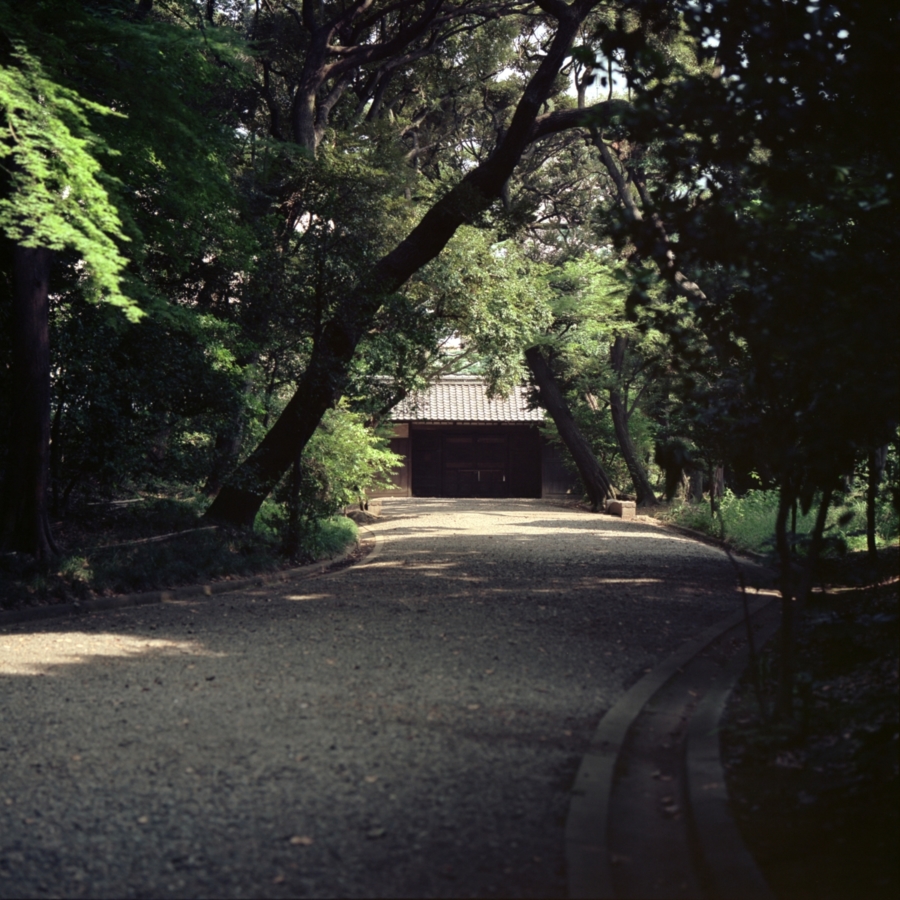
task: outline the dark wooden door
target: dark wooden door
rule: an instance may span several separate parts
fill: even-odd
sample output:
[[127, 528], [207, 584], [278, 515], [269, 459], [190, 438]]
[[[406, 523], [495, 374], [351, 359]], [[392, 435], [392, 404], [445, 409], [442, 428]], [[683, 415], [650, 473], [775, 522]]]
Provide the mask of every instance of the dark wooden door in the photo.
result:
[[454, 497], [503, 497], [509, 495], [508, 460], [509, 449], [507, 435], [495, 433], [485, 434], [445, 434], [443, 444], [443, 465], [442, 490], [443, 496]]
[[441, 432], [430, 430], [413, 431], [411, 442], [412, 458], [411, 462], [412, 484], [412, 496], [427, 497], [441, 497]]

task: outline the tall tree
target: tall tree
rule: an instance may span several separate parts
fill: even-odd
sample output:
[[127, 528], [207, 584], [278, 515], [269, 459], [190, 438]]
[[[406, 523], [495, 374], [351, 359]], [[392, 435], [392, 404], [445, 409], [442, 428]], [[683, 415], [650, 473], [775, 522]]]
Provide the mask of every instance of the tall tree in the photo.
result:
[[539, 401], [551, 416], [558, 431], [576, 466], [590, 501], [592, 510], [596, 512], [604, 507], [607, 499], [613, 495], [612, 486], [606, 473], [597, 460], [589, 443], [577, 425], [549, 364], [541, 349], [534, 345], [525, 351], [525, 357], [535, 384], [539, 390]]
[[[638, 506], [651, 506], [656, 504], [656, 497], [648, 478], [647, 473], [634, 445], [629, 428], [630, 411], [627, 404], [627, 400], [619, 384], [614, 384], [610, 389], [610, 410], [618, 443], [636, 491], [637, 502]], [[628, 338], [621, 334], [614, 339], [610, 352], [610, 358], [613, 372], [621, 378], [625, 367]]]
[[[175, 331], [200, 333], [186, 324], [186, 298], [192, 296], [190, 261], [225, 255], [237, 242], [233, 208], [223, 212], [232, 198], [223, 163], [223, 147], [237, 141], [228, 109], [241, 64], [227, 40], [205, 35], [154, 11], [152, 2], [137, 6], [130, 0], [37, 0], [29, 5], [0, 2], [0, 117], [4, 125], [0, 156], [6, 164], [0, 190], [0, 233], [9, 245], [5, 275], [8, 287], [0, 314], [15, 322], [47, 322], [50, 293], [57, 313], [51, 328], [109, 324], [109, 316], [91, 316], [85, 300], [124, 312], [119, 324], [138, 321], [152, 308], [156, 328], [168, 321]], [[43, 556], [48, 552], [45, 488], [20, 483], [37, 477], [20, 460], [47, 457], [47, 428], [42, 426], [40, 455], [21, 429], [4, 430], [7, 458], [3, 462], [2, 543]], [[13, 421], [48, 421], [49, 354], [35, 355], [24, 349], [24, 332], [9, 356], [16, 370], [9, 408]], [[109, 406], [109, 397], [91, 396], [83, 407], [73, 391], [62, 401], [75, 365], [51, 348], [59, 392], [53, 432], [59, 439], [72, 415], [85, 420], [85, 408]], [[20, 250], [53, 251], [52, 280], [41, 277], [15, 288], [15, 274], [29, 267], [11, 265]], [[172, 395], [145, 408], [150, 433], [170, 427], [169, 412], [161, 409]], [[78, 354], [94, 346], [96, 334], [66, 342], [66, 350]], [[174, 369], [158, 380], [172, 386], [178, 379]], [[65, 455], [58, 443], [51, 454], [58, 467]], [[43, 374], [27, 392], [21, 385], [38, 377], [38, 359]], [[24, 409], [38, 397], [42, 412]], [[119, 334], [113, 343], [119, 350], [129, 342]], [[99, 445], [99, 435], [92, 434], [86, 443]], [[37, 254], [45, 269], [49, 256]], [[176, 410], [184, 397], [168, 404]], [[105, 436], [112, 446], [116, 433]]]
[[742, 390], [724, 398], [722, 413], [733, 442], [766, 434], [767, 465], [782, 493], [775, 535], [783, 566], [784, 650], [783, 708], [790, 707], [790, 617], [795, 592], [789, 576], [791, 548], [786, 536], [788, 513], [797, 501], [805, 511], [819, 498], [827, 499], [842, 475], [895, 432], [900, 404], [900, 322], [892, 294], [898, 245], [900, 200], [896, 176], [900, 157], [885, 93], [872, 87], [897, 80], [900, 24], [893, 4], [879, 0], [837, 0], [831, 3], [788, 4], [759, 0], [719, 0], [685, 7], [683, 22], [714, 66], [692, 73], [621, 31], [603, 38], [628, 56], [635, 110], [625, 126], [658, 148], [658, 175], [643, 201], [644, 221], [626, 226], [634, 241], [649, 241], [655, 214], [677, 238], [678, 255], [708, 269], [717, 266], [730, 275], [717, 289], [685, 296], [713, 346], [722, 349], [722, 371], [733, 370], [728, 355], [737, 341], [743, 351]]
[[373, 265], [370, 272], [346, 294], [333, 318], [325, 325], [296, 392], [280, 417], [261, 443], [231, 477], [208, 510], [207, 516], [243, 525], [251, 525], [262, 502], [301, 451], [326, 411], [346, 389], [349, 368], [357, 346], [385, 299], [440, 252], [460, 226], [476, 220], [500, 198], [525, 149], [537, 138], [571, 126], [576, 120], [569, 116], [548, 113], [541, 117], [541, 107], [554, 91], [556, 80], [584, 20], [597, 3], [584, 0], [569, 5], [549, 0], [539, 4], [548, 17], [548, 34], [544, 56], [525, 85], [506, 128], [490, 154], [472, 168], [430, 208], [405, 239]]
[[8, 549], [28, 552], [43, 560], [58, 551], [50, 529], [47, 508], [48, 496], [50, 434], [50, 380], [48, 300], [52, 251], [45, 247], [29, 247], [18, 244], [13, 248], [13, 303], [11, 329], [12, 347], [12, 389], [15, 400], [10, 425], [10, 435], [14, 437], [6, 463], [7, 475], [3, 496], [0, 544]]
[[49, 288], [52, 251], [71, 247], [81, 255], [92, 289], [109, 302], [125, 308], [134, 319], [139, 313], [120, 290], [120, 273], [125, 263], [114, 240], [124, 238], [118, 216], [98, 175], [104, 146], [91, 127], [88, 114], [110, 112], [55, 82], [27, 47], [5, 3], [0, 8], [5, 27], [0, 32], [0, 111], [6, 136], [0, 140], [0, 159], [6, 160], [5, 182], [0, 189], [0, 233], [12, 247], [9, 280], [13, 345], [12, 414], [0, 509], [0, 546], [45, 558], [56, 550], [50, 530], [47, 507], [50, 424]]

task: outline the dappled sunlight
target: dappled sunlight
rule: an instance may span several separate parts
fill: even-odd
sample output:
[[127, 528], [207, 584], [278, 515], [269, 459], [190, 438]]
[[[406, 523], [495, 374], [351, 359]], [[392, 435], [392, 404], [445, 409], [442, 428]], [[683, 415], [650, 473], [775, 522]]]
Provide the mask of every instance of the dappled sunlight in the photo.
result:
[[379, 559], [372, 562], [367, 562], [361, 563], [353, 567], [354, 572], [367, 569], [390, 569], [403, 567], [405, 561], [398, 559]]
[[122, 635], [112, 633], [60, 632], [0, 636], [0, 675], [50, 675], [55, 667], [124, 658], [129, 659], [152, 656], [178, 657], [189, 656], [220, 657], [225, 655], [209, 650], [200, 642]]
[[597, 584], [657, 584], [664, 583], [664, 579], [658, 578], [644, 578], [640, 577], [632, 578], [625, 578], [617, 577], [609, 578], [590, 576], [590, 582]]
[[[445, 499], [397, 499], [385, 508], [391, 517], [379, 523], [379, 532], [386, 545], [396, 545], [431, 538], [439, 540], [445, 534], [470, 540], [489, 542], [493, 539], [526, 543], [538, 540], [546, 546], [574, 537], [581, 539], [589, 537], [601, 542], [652, 540], [689, 546], [699, 550], [704, 546], [691, 539], [646, 521], [625, 521], [607, 516], [592, 515], [582, 511], [560, 510], [541, 500], [504, 500], [502, 509], [496, 507], [496, 501], [484, 501]], [[433, 513], [450, 518], [450, 523], [435, 527], [426, 521]], [[431, 552], [418, 549], [403, 552]], [[716, 552], [713, 548], [705, 547], [706, 552]]]

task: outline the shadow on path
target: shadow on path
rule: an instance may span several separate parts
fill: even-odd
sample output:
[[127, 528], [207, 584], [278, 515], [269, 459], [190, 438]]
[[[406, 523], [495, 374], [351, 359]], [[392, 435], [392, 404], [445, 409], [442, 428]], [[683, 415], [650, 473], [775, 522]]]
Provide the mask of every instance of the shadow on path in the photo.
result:
[[686, 639], [737, 608], [729, 561], [717, 550], [654, 529], [534, 502], [392, 501], [378, 527], [380, 548], [371, 561], [330, 575], [233, 594], [39, 624], [10, 626], [0, 631], [0, 896], [562, 896], [565, 890], [563, 827], [573, 773], [601, 714], [646, 670]]

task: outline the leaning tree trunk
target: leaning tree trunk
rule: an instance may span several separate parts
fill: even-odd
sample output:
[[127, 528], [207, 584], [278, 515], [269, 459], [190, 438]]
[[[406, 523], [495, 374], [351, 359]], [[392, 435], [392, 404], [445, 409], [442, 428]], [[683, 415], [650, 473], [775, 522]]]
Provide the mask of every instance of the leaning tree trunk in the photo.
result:
[[578, 428], [549, 364], [538, 347], [532, 347], [525, 351], [526, 362], [539, 389], [540, 403], [551, 416], [563, 441], [568, 449], [578, 470], [594, 511], [600, 510], [605, 504], [606, 499], [613, 494], [609, 479], [597, 460], [587, 440]]
[[52, 254], [49, 249], [18, 246], [14, 250], [14, 281], [12, 327], [12, 377], [13, 386], [11, 424], [6, 475], [0, 510], [0, 548], [29, 553], [42, 560], [59, 552], [51, 534], [48, 512], [50, 437], [49, 278]]
[[[656, 505], [657, 501], [646, 472], [641, 462], [630, 435], [628, 424], [629, 415], [620, 390], [616, 387], [610, 389], [610, 408], [617, 441], [636, 491], [636, 501], [639, 506], [649, 506]], [[618, 377], [622, 374], [627, 346], [627, 337], [620, 335], [615, 338], [610, 352], [612, 367]]]
[[461, 225], [472, 221], [495, 202], [533, 137], [535, 123], [590, 5], [559, 5], [559, 25], [543, 59], [523, 93], [508, 128], [496, 149], [432, 207], [405, 239], [371, 268], [367, 277], [347, 292], [334, 318], [327, 323], [293, 397], [259, 446], [234, 472], [207, 511], [206, 517], [241, 526], [251, 526], [261, 505], [312, 436], [323, 415], [343, 393], [356, 347], [377, 313], [383, 299], [398, 290], [416, 272], [440, 253]]

